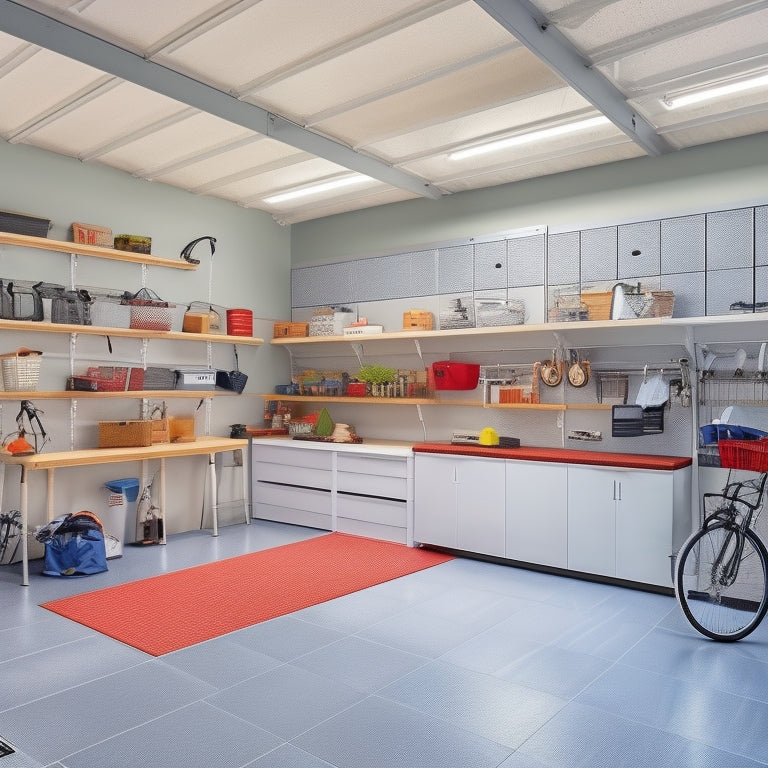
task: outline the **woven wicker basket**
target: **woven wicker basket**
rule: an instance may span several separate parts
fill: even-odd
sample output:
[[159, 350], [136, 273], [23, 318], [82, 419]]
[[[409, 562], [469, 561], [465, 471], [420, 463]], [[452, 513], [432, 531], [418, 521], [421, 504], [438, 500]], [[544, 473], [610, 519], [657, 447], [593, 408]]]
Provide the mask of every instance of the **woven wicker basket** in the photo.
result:
[[128, 421], [104, 421], [98, 423], [98, 448], [129, 447], [144, 447], [152, 445], [152, 420], [130, 420]]
[[273, 334], [274, 338], [295, 337], [304, 337], [308, 336], [309, 330], [309, 322], [276, 322], [274, 325]]
[[0, 362], [2, 369], [3, 388], [7, 391], [31, 391], [36, 389], [39, 381], [42, 352], [22, 348], [13, 353], [10, 353], [0, 356]]

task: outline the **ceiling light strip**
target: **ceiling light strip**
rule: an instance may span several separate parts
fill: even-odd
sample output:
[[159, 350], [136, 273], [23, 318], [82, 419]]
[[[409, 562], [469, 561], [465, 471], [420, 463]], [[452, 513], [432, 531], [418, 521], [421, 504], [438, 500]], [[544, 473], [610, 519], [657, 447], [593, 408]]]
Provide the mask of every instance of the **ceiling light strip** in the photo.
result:
[[757, 76], [736, 78], [716, 84], [710, 84], [705, 87], [687, 89], [665, 95], [661, 103], [670, 110], [699, 103], [720, 99], [738, 93], [768, 87], [768, 73], [763, 72]]
[[454, 160], [459, 160], [527, 144], [542, 142], [562, 136], [589, 130], [611, 124], [610, 120], [603, 115], [569, 123], [565, 123], [505, 137], [482, 143], [472, 145], [450, 152], [449, 159]]
[[279, 193], [263, 198], [263, 202], [269, 204], [275, 204], [291, 200], [331, 191], [365, 182], [371, 181], [371, 179], [364, 176], [357, 175], [353, 176], [346, 176], [327, 180], [322, 182], [299, 187]]

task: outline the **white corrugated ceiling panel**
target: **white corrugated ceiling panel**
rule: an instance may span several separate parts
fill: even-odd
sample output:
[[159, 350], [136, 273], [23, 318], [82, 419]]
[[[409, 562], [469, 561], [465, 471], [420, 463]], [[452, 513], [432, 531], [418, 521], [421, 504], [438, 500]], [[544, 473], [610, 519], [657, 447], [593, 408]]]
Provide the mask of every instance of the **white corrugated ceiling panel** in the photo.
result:
[[[466, 3], [444, 13], [390, 34], [310, 67], [270, 86], [258, 89], [249, 99], [271, 108], [281, 114], [293, 115], [303, 122], [313, 122], [313, 116], [330, 109], [388, 92], [410, 82], [417, 82], [426, 75], [437, 74], [477, 56], [487, 56], [495, 49], [509, 45], [509, 35], [473, 3]], [[429, 44], [436, 39], [440, 39], [440, 45]]]
[[101, 155], [100, 161], [141, 176], [145, 170], [186, 157], [191, 153], [204, 151], [207, 147], [216, 146], [252, 135], [245, 129], [222, 120], [217, 117], [201, 112], [191, 111], [179, 120], [159, 128], [146, 136], [140, 136]]
[[76, 96], [84, 89], [105, 79], [104, 74], [92, 68], [68, 58], [34, 47], [26, 46], [26, 52], [33, 54], [5, 72], [0, 78], [0, 132], [11, 141], [19, 130], [39, 119], [57, 106]]
[[80, 158], [89, 158], [102, 148], [131, 135], [190, 110], [185, 105], [129, 83], [109, 77], [107, 86], [72, 110], [63, 109], [50, 120], [26, 137], [25, 141], [47, 149]]
[[314, 156], [299, 151], [282, 143], [254, 134], [248, 139], [210, 148], [204, 153], [197, 152], [170, 163], [166, 162], [148, 169], [148, 174], [155, 180], [186, 188], [199, 193], [216, 187], [227, 180], [257, 175], [268, 170], [306, 160]]
[[[443, 77], [396, 92], [337, 115], [318, 121], [315, 127], [354, 146], [367, 146], [429, 126], [436, 126], [459, 117], [484, 114], [488, 107], [513, 103], [522, 111], [521, 101], [529, 94], [563, 89], [563, 81], [525, 49], [517, 48], [493, 58], [447, 74]], [[475, 136], [481, 133], [492, 133], [499, 128], [485, 124], [485, 117], [478, 117], [474, 125]]]
[[404, 13], [436, 5], [426, 0], [390, 0], [373, 3], [356, 0], [325, 0], [321, 2], [301, 0], [262, 0], [255, 3], [247, 3], [243, 12], [231, 18], [224, 18], [214, 27], [203, 29], [201, 34], [162, 54], [158, 60], [182, 71], [197, 73], [201, 79], [238, 92], [254, 79], [261, 78], [344, 45], [347, 40], [394, 19]]
[[579, 116], [593, 112], [592, 106], [572, 89], [558, 88], [529, 97], [512, 101], [499, 107], [473, 112], [454, 119], [441, 121], [431, 125], [375, 142], [365, 148], [391, 161], [429, 155], [471, 143], [481, 134], [488, 137], [506, 135], [517, 129], [567, 115]]

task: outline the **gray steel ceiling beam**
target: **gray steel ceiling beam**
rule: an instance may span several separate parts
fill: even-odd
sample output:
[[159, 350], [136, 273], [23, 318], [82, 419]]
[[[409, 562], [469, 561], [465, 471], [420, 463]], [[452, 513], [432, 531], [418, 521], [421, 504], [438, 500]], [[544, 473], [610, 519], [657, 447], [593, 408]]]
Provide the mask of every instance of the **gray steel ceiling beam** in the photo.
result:
[[395, 187], [434, 199], [441, 197], [441, 191], [423, 180], [312, 131], [261, 108], [242, 101], [225, 92], [146, 59], [139, 55], [9, 0], [0, 0], [0, 30], [6, 33], [151, 90], [215, 116], [265, 135]]
[[650, 155], [655, 156], [675, 151], [673, 147], [659, 135], [655, 128], [629, 106], [623, 94], [589, 62], [577, 48], [549, 21], [545, 15], [528, 0], [474, 0], [479, 6], [504, 27], [565, 81]]

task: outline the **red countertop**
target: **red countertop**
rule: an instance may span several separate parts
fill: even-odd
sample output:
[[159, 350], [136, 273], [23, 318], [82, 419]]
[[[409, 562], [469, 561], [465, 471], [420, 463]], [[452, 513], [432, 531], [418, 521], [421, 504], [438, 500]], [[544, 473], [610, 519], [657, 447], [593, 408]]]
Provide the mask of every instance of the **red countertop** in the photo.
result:
[[413, 446], [413, 452], [433, 453], [534, 461], [610, 466], [654, 470], [677, 470], [691, 465], [693, 460], [689, 457], [639, 454], [609, 453], [559, 448], [522, 447], [516, 448], [505, 448], [468, 445], [456, 445], [448, 443], [420, 443]]

